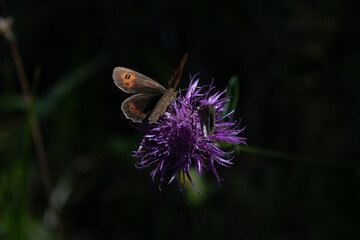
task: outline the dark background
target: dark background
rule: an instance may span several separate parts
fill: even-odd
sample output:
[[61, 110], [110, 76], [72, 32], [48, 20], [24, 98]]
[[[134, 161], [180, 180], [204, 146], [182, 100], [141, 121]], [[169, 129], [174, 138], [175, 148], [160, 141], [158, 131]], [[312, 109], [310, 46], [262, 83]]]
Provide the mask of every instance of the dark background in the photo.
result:
[[[288, 239], [359, 239], [360, 166], [359, 161], [360, 70], [359, 43], [359, 5], [352, 1], [288, 1], [104, 1], [42, 1], [0, 0], [1, 16], [11, 15], [14, 20], [13, 28], [32, 90], [36, 99], [34, 112], [38, 117], [47, 155], [51, 178], [56, 191], [51, 201], [59, 200], [59, 210], [56, 214], [48, 203], [41, 177], [41, 167], [38, 163], [27, 119], [27, 113], [9, 43], [2, 37], [0, 41], [0, 239]], [[190, 54], [180, 87], [187, 88], [190, 74], [200, 73], [200, 85], [208, 84], [213, 77], [219, 90], [224, 90], [231, 76], [237, 76], [240, 84], [239, 103], [236, 109], [236, 117], [241, 118], [249, 148], [238, 152], [232, 168], [218, 168], [219, 174], [224, 180], [219, 187], [211, 172], [196, 180], [201, 196], [190, 190], [184, 194], [179, 191], [176, 183], [166, 186], [162, 192], [148, 177], [150, 170], [135, 170], [135, 159], [129, 157], [141, 141], [141, 134], [130, 126], [130, 122], [123, 117], [120, 106], [126, 95], [113, 84], [112, 71], [115, 66], [129, 67], [165, 84], [186, 51]], [[60, 224], [52, 223], [51, 212], [60, 218]], [[40, 70], [40, 77], [33, 81], [36, 70]]]

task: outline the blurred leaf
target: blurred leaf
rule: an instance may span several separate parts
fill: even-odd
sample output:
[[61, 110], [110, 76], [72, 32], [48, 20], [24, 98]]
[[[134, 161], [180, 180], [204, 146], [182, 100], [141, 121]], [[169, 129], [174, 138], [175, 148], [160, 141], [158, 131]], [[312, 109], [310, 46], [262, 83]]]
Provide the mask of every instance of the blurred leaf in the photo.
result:
[[[188, 177], [186, 175], [185, 178], [186, 189], [185, 194], [188, 201], [191, 205], [198, 205], [202, 203], [203, 203], [206, 198], [207, 194], [207, 185], [206, 185], [204, 177], [199, 174], [200, 173], [195, 173], [195, 169], [194, 168], [190, 168], [189, 173], [191, 177], [192, 181], [194, 185], [199, 191], [200, 193], [197, 192], [193, 187]], [[176, 179], [181, 182], [180, 183], [182, 187], [183, 188], [184, 188], [184, 184], [183, 179], [181, 174], [181, 177]]]
[[11, 160], [6, 162], [6, 172], [1, 173], [0, 184], [0, 208], [0, 218], [1, 222], [0, 227], [0, 239], [26, 239], [25, 234], [25, 228], [26, 220], [29, 214], [28, 203], [29, 205], [29, 167], [31, 143], [31, 133], [29, 117], [32, 113], [31, 108], [27, 115], [27, 119], [24, 130], [22, 139], [22, 143], [18, 144], [15, 154]]
[[16, 119], [12, 118], [0, 124], [0, 151], [7, 148], [11, 146], [13, 142], [13, 140], [11, 137], [18, 133], [20, 128], [22, 128], [23, 120], [21, 121], [19, 121], [19, 119]]
[[127, 137], [129, 136], [123, 137], [121, 135], [118, 137], [110, 139], [110, 140], [108, 144], [110, 151], [119, 156], [123, 156], [125, 154], [123, 153], [129, 154], [129, 157], [132, 153], [132, 150], [136, 150], [138, 147], [139, 142], [141, 141], [140, 138], [135, 135], [136, 136]]
[[64, 175], [62, 178], [55, 187], [51, 194], [50, 198], [49, 199], [50, 203], [46, 210], [44, 214], [43, 221], [43, 225], [48, 229], [50, 229], [55, 230], [59, 224], [61, 220], [60, 218], [59, 220], [59, 214], [61, 210], [65, 205], [69, 198], [73, 190], [73, 185], [71, 182], [71, 177], [68, 175]]
[[285, 160], [313, 165], [316, 165], [332, 167], [344, 167], [359, 166], [359, 162], [357, 158], [338, 158], [331, 156], [332, 157], [320, 156], [313, 156], [300, 154], [296, 154], [292, 153], [273, 150], [262, 149], [260, 148], [252, 147], [241, 145], [236, 145], [235, 148], [237, 154], [244, 152], [260, 156], [277, 159]]
[[51, 232], [56, 233], [61, 236], [64, 234], [63, 229], [62, 210], [68, 202], [69, 199], [74, 190], [74, 184], [76, 183], [76, 179], [86, 172], [90, 170], [94, 167], [93, 162], [91, 156], [84, 155], [74, 160], [64, 173], [56, 185], [51, 194], [49, 198], [49, 204], [46, 209], [44, 213], [42, 221], [42, 225], [43, 229], [39, 227], [40, 233], [46, 237], [46, 233], [45, 230]]
[[104, 54], [100, 54], [91, 60], [72, 72], [67, 76], [60, 80], [57, 85], [54, 86], [50, 91], [48, 95], [41, 99], [38, 99], [36, 103], [36, 111], [39, 117], [40, 118], [46, 116], [58, 103], [83, 82], [96, 72], [106, 65], [107, 59]]
[[240, 87], [239, 80], [237, 76], [232, 76], [229, 81], [228, 84], [228, 88], [226, 93], [226, 97], [231, 97], [230, 102], [225, 105], [226, 112], [225, 110], [224, 115], [228, 114], [230, 112], [235, 109], [236, 109], [239, 99], [239, 93]]
[[65, 175], [59, 182], [56, 186], [51, 195], [50, 198], [51, 203], [58, 209], [62, 209], [67, 201], [73, 189], [70, 177]]
[[10, 111], [8, 112], [17, 111], [25, 111], [26, 108], [24, 96], [21, 94], [6, 94], [0, 97], [0, 111]]
[[[58, 84], [53, 87], [45, 97], [36, 100], [36, 112], [40, 118], [46, 116], [58, 103], [83, 82], [106, 65], [107, 61], [105, 55], [101, 54], [84, 64], [59, 81]], [[7, 94], [0, 97], [0, 111], [25, 111], [26, 107], [24, 98], [22, 94]]]
[[28, 219], [27, 219], [26, 223], [26, 227], [25, 229], [28, 239], [33, 240], [47, 240], [54, 239], [51, 234], [51, 233], [46, 230], [40, 223], [34, 220]]

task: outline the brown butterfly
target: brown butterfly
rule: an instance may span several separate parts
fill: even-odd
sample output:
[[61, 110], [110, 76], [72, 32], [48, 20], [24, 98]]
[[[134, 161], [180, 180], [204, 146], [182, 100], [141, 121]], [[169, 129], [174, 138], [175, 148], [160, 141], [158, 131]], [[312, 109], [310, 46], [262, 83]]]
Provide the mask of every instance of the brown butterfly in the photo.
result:
[[126, 93], [135, 94], [128, 98], [122, 103], [121, 108], [125, 116], [135, 122], [142, 122], [147, 118], [150, 124], [151, 124], [157, 121], [163, 114], [176, 96], [175, 88], [176, 88], [181, 77], [185, 64], [187, 60], [188, 54], [185, 54], [177, 69], [173, 73], [168, 83], [168, 88], [166, 89], [160, 84], [146, 76], [130, 69], [122, 67], [116, 67], [113, 72], [113, 78], [116, 85], [118, 87]]

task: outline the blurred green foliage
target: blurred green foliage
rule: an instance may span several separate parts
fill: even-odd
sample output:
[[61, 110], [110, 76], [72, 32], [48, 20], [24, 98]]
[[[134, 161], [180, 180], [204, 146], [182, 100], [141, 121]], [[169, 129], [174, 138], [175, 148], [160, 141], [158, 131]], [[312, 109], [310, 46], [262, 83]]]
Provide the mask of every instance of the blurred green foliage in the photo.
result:
[[[230, 97], [230, 100], [228, 104], [226, 105], [225, 106], [226, 110], [225, 113], [228, 113], [232, 111], [233, 110], [235, 110], [238, 104], [240, 91], [239, 80], [237, 76], [232, 76], [229, 80], [227, 91], [226, 93], [226, 97]], [[231, 115], [234, 116], [234, 114]]]
[[[0, 38], [0, 239], [181, 239], [358, 239], [360, 188], [360, 169], [358, 147], [360, 141], [359, 74], [360, 64], [358, 30], [358, 4], [353, 1], [232, 1], [228, 2], [202, 1], [48, 1], [0, 0], [0, 16], [11, 15], [14, 19], [13, 27], [35, 101], [34, 109], [27, 109], [21, 90], [9, 43], [4, 38]], [[131, 155], [141, 140], [141, 135], [122, 114], [120, 106], [126, 96], [113, 84], [112, 71], [115, 66], [129, 67], [165, 84], [185, 52], [189, 52], [189, 58], [179, 87], [186, 88], [189, 81], [188, 75], [200, 72], [200, 84], [209, 84], [213, 78], [219, 92], [227, 87], [233, 97], [229, 109], [235, 109], [234, 117], [242, 120], [249, 147], [237, 146], [233, 168], [217, 168], [223, 180], [220, 188], [211, 172], [194, 180], [202, 194], [195, 194], [187, 182], [188, 191], [184, 194], [179, 191], [176, 183], [164, 187], [162, 192], [148, 177], [150, 170], [137, 170]], [[44, 189], [30, 126], [32, 113], [38, 118], [54, 187], [49, 197]], [[41, 66], [40, 79], [33, 78], [36, 67]]]

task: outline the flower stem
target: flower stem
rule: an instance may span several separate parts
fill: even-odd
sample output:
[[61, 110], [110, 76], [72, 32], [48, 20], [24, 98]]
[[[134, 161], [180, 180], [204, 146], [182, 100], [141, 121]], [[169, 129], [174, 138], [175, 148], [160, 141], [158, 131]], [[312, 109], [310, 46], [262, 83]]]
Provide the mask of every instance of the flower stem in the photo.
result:
[[266, 157], [283, 160], [288, 160], [299, 163], [303, 163], [313, 165], [340, 167], [352, 167], [355, 165], [359, 166], [359, 162], [357, 158], [338, 158], [331, 156], [314, 156], [297, 154], [286, 152], [265, 149], [240, 145], [237, 145], [235, 148], [237, 153], [242, 152], [256, 155]]

